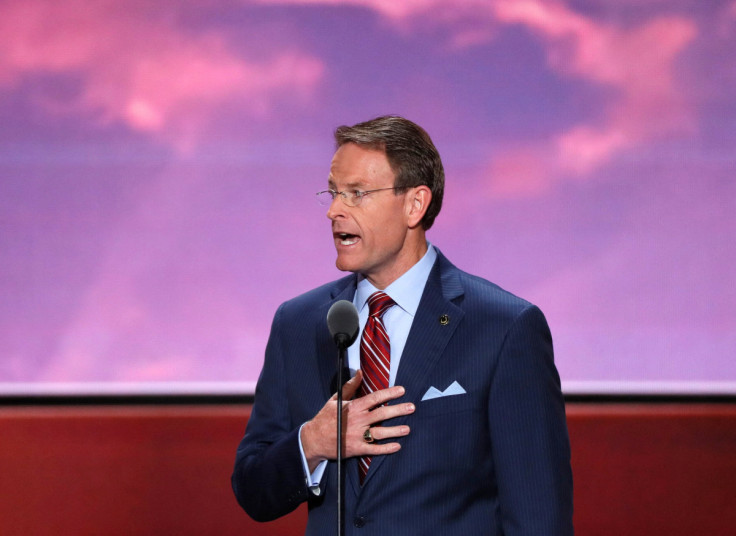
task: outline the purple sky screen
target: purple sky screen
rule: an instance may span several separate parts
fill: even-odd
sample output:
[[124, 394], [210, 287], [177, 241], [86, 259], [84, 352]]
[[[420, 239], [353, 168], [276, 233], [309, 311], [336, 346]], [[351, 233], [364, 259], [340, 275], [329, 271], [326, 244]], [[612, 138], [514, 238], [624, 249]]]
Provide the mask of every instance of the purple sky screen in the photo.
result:
[[426, 127], [441, 152], [447, 172], [445, 206], [428, 238], [456, 264], [538, 304], [546, 314], [555, 340], [556, 360], [566, 392], [736, 392], [736, 0], [567, 0], [413, 0], [210, 0], [206, 1], [0, 0], [0, 386], [0, 393], [119, 390], [249, 392], [258, 376], [272, 316], [281, 302], [338, 276], [329, 223], [313, 194], [326, 186], [334, 127], [385, 114], [401, 114]]

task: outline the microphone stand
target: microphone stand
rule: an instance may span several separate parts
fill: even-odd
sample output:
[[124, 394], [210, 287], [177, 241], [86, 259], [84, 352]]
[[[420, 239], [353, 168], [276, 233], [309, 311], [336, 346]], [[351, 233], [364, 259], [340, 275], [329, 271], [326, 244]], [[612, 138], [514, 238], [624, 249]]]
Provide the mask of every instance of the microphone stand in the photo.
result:
[[357, 338], [359, 327], [359, 316], [356, 308], [350, 301], [341, 300], [334, 303], [330, 308], [327, 314], [327, 325], [330, 332], [338, 349], [337, 378], [337, 414], [336, 418], [337, 434], [336, 442], [337, 446], [337, 532], [338, 536], [343, 536], [344, 499], [343, 452], [343, 397], [342, 393], [343, 383], [343, 374], [346, 350]]
[[337, 536], [343, 536], [344, 527], [343, 516], [344, 518], [343, 505], [344, 494], [343, 485], [343, 457], [342, 434], [343, 415], [342, 410], [343, 401], [342, 390], [343, 383], [342, 378], [344, 366], [346, 349], [345, 344], [338, 344], [337, 382], [337, 457], [336, 461], [337, 465]]

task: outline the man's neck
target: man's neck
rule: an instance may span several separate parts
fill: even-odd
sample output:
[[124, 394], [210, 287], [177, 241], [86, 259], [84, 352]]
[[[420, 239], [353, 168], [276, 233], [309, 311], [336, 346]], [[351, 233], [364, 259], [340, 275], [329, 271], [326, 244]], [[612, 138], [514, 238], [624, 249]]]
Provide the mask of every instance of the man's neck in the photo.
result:
[[403, 275], [418, 263], [425, 255], [428, 249], [428, 244], [422, 235], [422, 240], [413, 247], [407, 250], [402, 260], [396, 263], [392, 270], [383, 272], [374, 276], [371, 274], [360, 274], [364, 277], [378, 290], [383, 290]]
[[415, 245], [405, 249], [404, 254], [401, 259], [392, 266], [392, 269], [381, 272], [378, 274], [360, 274], [364, 277], [375, 287], [379, 290], [383, 290], [407, 272], [426, 255], [428, 246], [426, 239], [422, 235], [422, 240]]

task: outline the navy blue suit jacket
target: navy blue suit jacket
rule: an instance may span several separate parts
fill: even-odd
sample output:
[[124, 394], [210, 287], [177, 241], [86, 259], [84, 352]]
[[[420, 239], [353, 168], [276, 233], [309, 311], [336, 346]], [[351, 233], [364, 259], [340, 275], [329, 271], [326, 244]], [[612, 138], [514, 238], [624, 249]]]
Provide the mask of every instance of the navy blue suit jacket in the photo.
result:
[[[408, 424], [412, 433], [398, 440], [402, 447], [396, 454], [375, 457], [363, 487], [359, 485], [356, 458], [345, 461], [345, 535], [572, 535], [572, 480], [568, 434], [558, 373], [554, 365], [551, 336], [544, 316], [537, 307], [480, 278], [461, 272], [440, 253], [428, 280], [403, 353], [395, 385], [405, 386], [406, 394], [394, 403], [413, 401], [417, 408], [413, 414], [384, 422], [388, 425]], [[350, 275], [284, 303], [275, 315], [250, 420], [237, 454], [232, 484], [240, 505], [256, 520], [268, 521], [291, 511], [307, 500], [309, 509], [307, 535], [334, 534], [336, 523], [336, 463], [329, 461], [318, 496], [307, 489], [298, 446], [298, 428], [318, 412], [333, 392], [337, 351], [324, 322], [329, 308], [336, 300], [353, 300], [357, 276]], [[457, 380], [467, 393], [421, 401], [430, 386], [442, 391]]]

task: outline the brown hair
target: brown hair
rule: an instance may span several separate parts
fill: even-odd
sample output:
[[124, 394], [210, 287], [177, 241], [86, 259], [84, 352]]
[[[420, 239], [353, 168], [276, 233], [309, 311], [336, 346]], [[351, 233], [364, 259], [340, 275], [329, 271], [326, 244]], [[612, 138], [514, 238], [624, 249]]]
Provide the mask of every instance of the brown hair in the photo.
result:
[[429, 187], [432, 194], [431, 202], [421, 222], [425, 230], [431, 227], [441, 208], [444, 190], [444, 170], [439, 153], [425, 130], [418, 125], [404, 118], [397, 116], [383, 116], [351, 126], [341, 126], [337, 128], [334, 135], [338, 148], [347, 143], [354, 143], [363, 147], [384, 151], [395, 176], [394, 186], [399, 189], [404, 189], [422, 185]]

